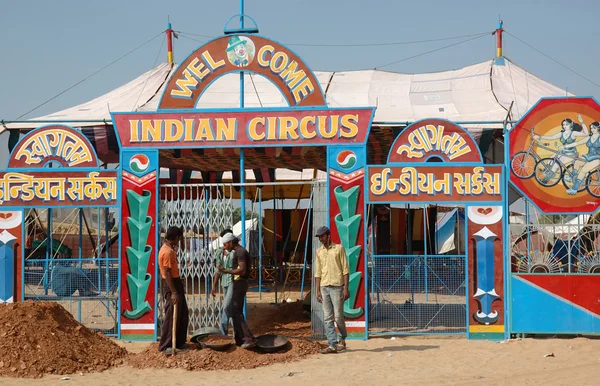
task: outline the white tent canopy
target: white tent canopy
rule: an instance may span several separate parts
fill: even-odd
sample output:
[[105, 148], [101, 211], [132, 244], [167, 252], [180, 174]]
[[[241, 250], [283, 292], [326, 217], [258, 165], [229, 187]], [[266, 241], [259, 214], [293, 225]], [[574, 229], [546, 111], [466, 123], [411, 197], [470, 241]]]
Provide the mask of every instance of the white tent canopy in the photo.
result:
[[[449, 71], [421, 74], [407, 74], [375, 70], [335, 72], [315, 72], [323, 90], [327, 90], [326, 99], [330, 107], [376, 106], [374, 122], [380, 124], [406, 122], [413, 122], [420, 119], [438, 117], [460, 122], [471, 121], [504, 121], [509, 107], [514, 100], [512, 119], [518, 119], [543, 96], [565, 96], [565, 91], [547, 82], [505, 59], [504, 65], [498, 65], [492, 60]], [[104, 120], [110, 125], [110, 112], [127, 111], [155, 111], [162, 95], [166, 81], [173, 71], [171, 64], [164, 63], [130, 82], [89, 102], [19, 124], [7, 124], [0, 129], [33, 128], [39, 125], [35, 120], [57, 120], [66, 121]], [[227, 74], [213, 83], [200, 98], [196, 107], [219, 109], [239, 107], [239, 77], [235, 74]], [[279, 107], [287, 105], [285, 99], [272, 83], [260, 75], [246, 76], [245, 103], [246, 107]], [[478, 138], [482, 125], [469, 124], [468, 129]], [[93, 122], [80, 122], [72, 125], [79, 127], [100, 125]]]
[[[258, 221], [257, 217], [246, 221], [245, 222], [245, 227], [246, 231], [245, 240], [247, 247], [250, 242], [250, 232], [257, 229]], [[231, 229], [233, 231], [233, 235], [239, 239], [243, 238], [242, 237], [242, 222], [240, 221], [234, 225]], [[223, 245], [221, 236], [210, 242], [209, 250], [215, 250], [219, 248]]]

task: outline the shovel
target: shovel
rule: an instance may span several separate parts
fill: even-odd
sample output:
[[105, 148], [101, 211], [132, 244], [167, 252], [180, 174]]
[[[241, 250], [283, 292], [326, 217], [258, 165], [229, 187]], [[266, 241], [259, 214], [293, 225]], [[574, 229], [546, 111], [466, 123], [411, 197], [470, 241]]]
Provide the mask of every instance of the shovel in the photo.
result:
[[174, 302], [173, 316], [172, 337], [172, 355], [176, 355], [176, 342], [177, 322], [177, 318], [178, 304]]
[[178, 309], [177, 303], [174, 303], [173, 307], [173, 312], [172, 339], [172, 347], [168, 349], [165, 350], [165, 355], [168, 356], [172, 356], [176, 355], [176, 343], [177, 321], [177, 307]]

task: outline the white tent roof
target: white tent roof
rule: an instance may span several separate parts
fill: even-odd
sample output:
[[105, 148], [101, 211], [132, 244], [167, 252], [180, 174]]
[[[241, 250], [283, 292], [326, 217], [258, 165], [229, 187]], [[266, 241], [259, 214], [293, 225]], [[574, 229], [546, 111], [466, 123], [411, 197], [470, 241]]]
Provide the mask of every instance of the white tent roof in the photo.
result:
[[[413, 122], [420, 119], [438, 117], [460, 122], [469, 121], [501, 121], [506, 118], [507, 110], [513, 100], [512, 119], [518, 119], [543, 96], [564, 96], [565, 91], [547, 82], [505, 59], [505, 65], [497, 65], [491, 60], [450, 71], [421, 74], [407, 74], [375, 70], [336, 72], [315, 72], [325, 93], [329, 107], [377, 106], [374, 122], [381, 124], [396, 122]], [[92, 101], [32, 120], [105, 120], [110, 123], [110, 112], [125, 111], [155, 111], [165, 86], [165, 81], [173, 71], [170, 64], [164, 63], [134, 80]], [[215, 81], [199, 100], [197, 108], [237, 108], [239, 104], [239, 77], [235, 74], [228, 74]], [[284, 98], [271, 82], [260, 76], [246, 76], [245, 103], [248, 107], [278, 107], [287, 105]], [[32, 128], [39, 125], [33, 122], [22, 124], [7, 124], [6, 128]], [[477, 137], [483, 125], [468, 125], [469, 130]], [[95, 126], [99, 123], [75, 123], [73, 126]]]

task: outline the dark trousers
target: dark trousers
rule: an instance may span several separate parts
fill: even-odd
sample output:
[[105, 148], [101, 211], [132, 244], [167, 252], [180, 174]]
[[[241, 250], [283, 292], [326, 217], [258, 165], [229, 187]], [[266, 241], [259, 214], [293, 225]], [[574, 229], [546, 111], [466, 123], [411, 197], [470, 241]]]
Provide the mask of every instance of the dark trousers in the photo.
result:
[[232, 322], [234, 330], [234, 334], [236, 345], [240, 346], [245, 343], [249, 344], [254, 342], [254, 337], [247, 325], [243, 313], [244, 300], [248, 289], [248, 284], [247, 280], [242, 279], [233, 282], [233, 287], [231, 305], [230, 309]]
[[[179, 302], [177, 308], [176, 348], [181, 348], [187, 340], [187, 333], [189, 317], [188, 314], [188, 308], [185, 297], [185, 291], [182, 280], [179, 278], [173, 278], [173, 284], [179, 296]], [[165, 304], [165, 313], [161, 330], [161, 335], [159, 345], [159, 350], [161, 351], [172, 347], [172, 338], [173, 316], [174, 305], [171, 300], [171, 291], [165, 280], [163, 280], [162, 285]]]

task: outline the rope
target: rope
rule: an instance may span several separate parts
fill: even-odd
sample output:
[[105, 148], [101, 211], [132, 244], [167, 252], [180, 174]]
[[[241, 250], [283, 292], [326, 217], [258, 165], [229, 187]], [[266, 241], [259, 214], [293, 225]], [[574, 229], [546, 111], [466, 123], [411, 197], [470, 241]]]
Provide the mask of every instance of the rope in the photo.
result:
[[583, 79], [596, 86], [600, 88], [600, 84], [597, 83], [586, 77], [578, 72], [574, 70], [538, 49], [514, 35], [506, 31], [504, 31], [506, 34], [514, 38], [518, 41], [532, 49], [542, 55], [559, 65], [575, 74]]
[[[166, 38], [166, 34], [165, 34], [162, 41], [161, 45], [159, 49], [156, 57], [151, 69], [155, 69], [157, 64], [165, 42]], [[141, 96], [145, 90], [147, 84], [150, 78], [151, 77], [147, 77], [144, 83], [143, 87], [138, 96], [135, 102], [132, 107], [132, 110], [135, 110], [139, 100]]]
[[455, 43], [441, 47], [431, 50], [418, 54], [405, 58], [392, 62], [373, 68], [378, 69], [399, 63], [408, 60], [413, 59], [425, 55], [439, 51], [459, 45], [468, 42], [478, 39], [485, 36], [487, 36], [491, 33], [485, 32], [487, 33], [480, 34], [472, 38]]
[[[480, 32], [480, 33], [458, 36], [438, 38], [429, 39], [423, 40], [380, 43], [379, 42], [373, 43], [340, 44], [323, 44], [301, 43], [286, 43], [285, 46], [323, 47], [375, 47], [390, 46], [414, 44], [418, 44], [434, 42], [451, 40], [474, 37], [484, 34], [489, 34], [489, 32]], [[213, 39], [217, 36], [212, 36], [179, 31], [175, 31], [178, 33], [193, 36], [203, 37], [209, 39]], [[189, 37], [186, 37], [191, 40], [196, 40]]]
[[83, 79], [57, 94], [49, 99], [23, 114], [19, 116], [16, 120], [20, 119], [34, 111], [43, 106], [67, 92], [109, 67], [134, 52], [143, 47], [164, 33], [162, 30], [160, 33], [130, 51], [113, 61]]

